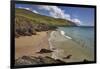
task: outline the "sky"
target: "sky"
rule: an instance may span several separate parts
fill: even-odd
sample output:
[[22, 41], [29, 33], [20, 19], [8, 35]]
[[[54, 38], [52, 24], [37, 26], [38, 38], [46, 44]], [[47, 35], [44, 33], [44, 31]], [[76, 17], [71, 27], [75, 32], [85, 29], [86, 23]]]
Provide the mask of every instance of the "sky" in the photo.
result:
[[35, 13], [43, 15], [52, 17], [56, 18], [60, 18], [64, 19], [69, 20], [75, 23], [79, 26], [94, 26], [94, 8], [88, 8], [84, 7], [86, 8], [80, 7], [75, 7], [61, 6], [55, 6], [45, 5], [41, 5], [27, 4], [16, 4], [15, 7], [17, 8], [21, 8], [29, 10]]

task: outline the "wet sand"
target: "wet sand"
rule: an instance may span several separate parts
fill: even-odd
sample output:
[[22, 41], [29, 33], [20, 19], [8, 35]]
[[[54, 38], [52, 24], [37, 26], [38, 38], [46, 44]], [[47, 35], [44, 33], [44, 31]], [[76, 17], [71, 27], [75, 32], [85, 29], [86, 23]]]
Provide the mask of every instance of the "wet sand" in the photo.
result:
[[22, 36], [18, 38], [15, 38], [15, 59], [19, 58], [17, 57], [28, 56], [41, 56], [50, 55], [48, 54], [38, 54], [37, 51], [38, 53], [41, 49], [46, 48], [44, 49], [49, 49], [50, 45], [49, 47], [48, 36], [47, 32], [37, 32], [37, 34], [36, 35], [28, 36]]
[[[36, 56], [34, 57], [41, 56], [47, 56], [51, 57], [55, 59], [59, 59], [63, 61], [70, 62], [80, 62], [84, 60], [85, 59], [89, 61], [93, 61], [94, 60], [94, 56], [93, 53], [89, 52], [88, 49], [87, 49], [83, 47], [79, 44], [74, 41], [73, 40], [73, 39], [66, 38], [66, 37], [62, 35], [59, 31], [53, 31], [50, 33], [51, 32], [47, 33], [46, 31], [44, 32], [37, 32], [37, 35], [27, 36], [22, 36], [18, 38], [15, 38], [15, 59], [19, 58], [17, 57], [28, 56]], [[44, 48], [45, 49], [50, 49], [54, 52], [50, 53], [42, 54], [36, 53], [38, 52], [42, 49]], [[70, 57], [69, 58], [65, 58], [68, 57], [68, 56], [70, 55]]]
[[[50, 47], [54, 52], [52, 54], [52, 58], [59, 59], [60, 59], [67, 62], [80, 62], [84, 60], [85, 59], [89, 61], [93, 61], [94, 60], [94, 56], [93, 53], [92, 53], [87, 50], [85, 50], [87, 49], [81, 46], [71, 39], [65, 38], [61, 33], [57, 31], [53, 31], [50, 36], [49, 40], [51, 44], [51, 47]], [[66, 57], [70, 56], [68, 55], [72, 55], [68, 58], [64, 58]]]

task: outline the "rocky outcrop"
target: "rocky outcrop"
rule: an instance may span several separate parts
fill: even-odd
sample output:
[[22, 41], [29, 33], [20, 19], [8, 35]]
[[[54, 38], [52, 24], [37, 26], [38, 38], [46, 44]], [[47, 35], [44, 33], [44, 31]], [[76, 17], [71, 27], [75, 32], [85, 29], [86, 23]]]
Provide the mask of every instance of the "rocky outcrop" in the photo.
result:
[[37, 31], [48, 31], [49, 30], [49, 26], [45, 24], [41, 23], [42, 24], [38, 24], [34, 25], [34, 29]]
[[65, 62], [58, 59], [59, 60], [56, 60], [52, 58], [47, 56], [43, 57], [39, 56], [40, 57], [28, 56], [22, 56], [24, 57], [19, 57], [19, 58], [15, 60], [15, 64], [16, 66], [21, 65], [33, 65], [46, 64], [62, 64], [60, 63], [67, 64]]
[[53, 52], [53, 51], [46, 49], [42, 49], [38, 52], [36, 52], [41, 54], [44, 53], [49, 53]]
[[72, 55], [68, 55], [68, 56], [62, 58], [65, 59], [70, 59]]
[[36, 32], [46, 31], [51, 30], [53, 30], [57, 28], [58, 27], [50, 26], [48, 25], [43, 23], [37, 24], [32, 22], [24, 17], [18, 16], [16, 16], [15, 21], [15, 37], [26, 36], [36, 35]]

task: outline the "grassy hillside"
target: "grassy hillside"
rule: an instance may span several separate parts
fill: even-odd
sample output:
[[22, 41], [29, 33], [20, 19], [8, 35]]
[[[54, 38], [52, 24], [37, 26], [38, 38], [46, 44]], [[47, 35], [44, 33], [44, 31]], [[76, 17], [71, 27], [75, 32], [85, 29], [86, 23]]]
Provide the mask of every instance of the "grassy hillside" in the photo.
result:
[[58, 28], [56, 27], [58, 26], [73, 26], [76, 24], [72, 22], [67, 20], [61, 19], [60, 18], [58, 19], [51, 17], [46, 16], [34, 13], [31, 11], [23, 9], [20, 9], [16, 8], [15, 11], [15, 36], [17, 37], [21, 36], [25, 36], [28, 35], [29, 36], [33, 34], [36, 35], [36, 31], [46, 31], [54, 29]]
[[16, 18], [18, 19], [17, 15], [18, 16], [22, 16], [21, 17], [27, 18], [27, 20], [29, 20], [33, 23], [37, 23], [35, 24], [39, 23], [43, 23], [49, 25], [60, 26], [71, 25], [71, 26], [76, 24], [72, 22], [67, 20], [62, 19], [58, 18], [60, 19], [55, 18], [42, 15], [34, 13], [31, 11], [23, 9], [20, 9], [16, 8], [15, 12], [16, 10]]

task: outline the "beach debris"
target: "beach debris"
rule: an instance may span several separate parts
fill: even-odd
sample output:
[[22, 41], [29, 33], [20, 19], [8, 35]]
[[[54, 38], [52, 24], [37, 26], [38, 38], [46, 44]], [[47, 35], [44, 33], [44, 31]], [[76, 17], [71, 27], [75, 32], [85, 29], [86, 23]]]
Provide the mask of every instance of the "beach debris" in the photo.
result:
[[49, 53], [54, 52], [48, 49], [42, 49], [38, 52], [36, 53], [42, 53], [40, 54], [45, 53]]
[[44, 57], [40, 56], [36, 57], [32, 56], [21, 56], [23, 57], [19, 57], [19, 58], [15, 60], [15, 66], [22, 65], [33, 65], [46, 64], [63, 64], [61, 63], [65, 64], [66, 62], [63, 61], [58, 59], [56, 60], [50, 57], [46, 56]]
[[65, 59], [70, 59], [72, 55], [68, 55], [68, 56], [62, 58]]

